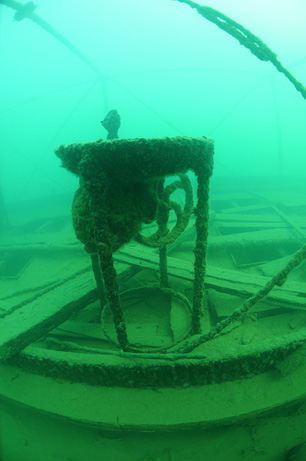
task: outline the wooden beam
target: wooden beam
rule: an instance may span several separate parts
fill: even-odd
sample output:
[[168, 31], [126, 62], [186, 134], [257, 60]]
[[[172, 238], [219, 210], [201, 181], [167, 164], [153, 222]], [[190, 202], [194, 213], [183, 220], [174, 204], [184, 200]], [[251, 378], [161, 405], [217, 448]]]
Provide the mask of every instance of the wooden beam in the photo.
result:
[[[69, 280], [44, 294], [33, 301], [22, 306], [11, 313], [0, 319], [0, 362], [5, 360], [22, 350], [28, 345], [44, 336], [51, 330], [57, 327], [83, 308], [96, 301], [98, 296], [92, 271], [84, 274], [80, 274], [74, 278]], [[130, 266], [120, 264], [118, 268], [119, 276], [118, 274], [119, 282], [125, 279], [125, 277], [131, 275]]]
[[[261, 276], [240, 271], [232, 271], [210, 266], [208, 266], [206, 271], [205, 284], [206, 288], [213, 288], [218, 291], [231, 294], [245, 298], [251, 296], [267, 283], [270, 277]], [[304, 283], [294, 282], [286, 282], [283, 288], [275, 287], [266, 299], [271, 303], [285, 305], [291, 308], [306, 310], [306, 287]], [[158, 255], [153, 254], [143, 247], [135, 247], [121, 250], [114, 255], [116, 260], [141, 267], [158, 270]], [[169, 256], [167, 259], [168, 263], [168, 273], [173, 276], [191, 281], [193, 280], [193, 265], [191, 261], [183, 260]]]
[[93, 289], [94, 285], [91, 274], [86, 274], [69, 281], [42, 296], [30, 304], [28, 304], [13, 312], [0, 320], [0, 360], [5, 360], [15, 354], [34, 341], [39, 339], [51, 330], [70, 318], [71, 315], [74, 314], [87, 305], [97, 300], [97, 290]]

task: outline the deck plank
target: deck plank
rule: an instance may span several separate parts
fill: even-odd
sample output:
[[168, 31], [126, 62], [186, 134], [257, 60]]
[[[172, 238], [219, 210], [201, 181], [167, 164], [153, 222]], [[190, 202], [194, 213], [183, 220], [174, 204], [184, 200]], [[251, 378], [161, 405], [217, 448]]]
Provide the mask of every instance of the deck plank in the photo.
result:
[[[208, 266], [206, 271], [205, 284], [206, 288], [213, 288], [218, 291], [235, 295], [242, 297], [248, 297], [253, 295], [269, 281], [270, 277], [261, 276], [240, 271], [234, 271]], [[287, 282], [283, 287], [275, 287], [266, 298], [270, 302], [284, 305], [284, 302], [288, 307], [306, 310], [306, 284], [299, 282]], [[158, 269], [159, 260], [157, 255], [150, 252], [146, 249], [134, 247], [127, 250], [122, 250], [115, 254], [115, 259], [132, 265], [135, 264], [143, 268]], [[168, 264], [168, 273], [173, 276], [191, 281], [193, 280], [193, 266], [192, 262], [168, 256], [167, 260]]]
[[[22, 350], [28, 345], [44, 336], [51, 330], [57, 327], [83, 308], [97, 300], [98, 296], [92, 271], [80, 274], [74, 278], [67, 280], [61, 285], [40, 296], [36, 299], [26, 304], [0, 319], [0, 361], [4, 361]], [[117, 269], [119, 276], [119, 281], [124, 279], [131, 267], [125, 264], [121, 264]]]
[[18, 352], [31, 343], [44, 335], [49, 331], [70, 318], [70, 316], [97, 299], [97, 292], [94, 286], [91, 274], [85, 274], [69, 281], [40, 297], [30, 304], [27, 304], [1, 319], [0, 324], [1, 333], [0, 340], [0, 360], [5, 360]]

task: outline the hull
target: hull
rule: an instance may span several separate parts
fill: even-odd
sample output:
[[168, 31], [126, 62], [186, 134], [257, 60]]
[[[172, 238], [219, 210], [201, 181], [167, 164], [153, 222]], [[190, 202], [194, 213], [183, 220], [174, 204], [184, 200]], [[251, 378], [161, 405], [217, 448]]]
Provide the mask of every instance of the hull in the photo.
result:
[[300, 443], [303, 437], [306, 420], [306, 395], [305, 388], [306, 366], [301, 367], [285, 377], [281, 377], [278, 371], [267, 372], [248, 379], [202, 386], [176, 389], [137, 389], [91, 386], [87, 384], [66, 382], [25, 372], [13, 366], [1, 366], [1, 421], [2, 459], [9, 461], [22, 459], [31, 461], [60, 459], [85, 460], [172, 460], [181, 461], [185, 460], [212, 459], [221, 461], [231, 459], [281, 460], [291, 447]]
[[[306, 355], [303, 344], [306, 338], [305, 290], [302, 266], [283, 287], [277, 287], [242, 320], [233, 324], [221, 335], [195, 349], [189, 356], [161, 358], [157, 352], [149, 357], [120, 353], [108, 340], [100, 326], [90, 321], [90, 313], [98, 306], [93, 275], [81, 247], [72, 242], [72, 229], [67, 227], [44, 236], [49, 245], [41, 243], [42, 237], [36, 233], [8, 238], [11, 252], [23, 252], [25, 244], [32, 256], [22, 270], [0, 282], [5, 303], [0, 321], [4, 332], [1, 346], [2, 362], [0, 366], [1, 461], [67, 460], [190, 461], [209, 459], [220, 461], [242, 459], [277, 461], [284, 459], [290, 449], [305, 441], [304, 428], [306, 424]], [[298, 247], [301, 240], [285, 221], [264, 213], [259, 221], [258, 213], [259, 205], [243, 205], [238, 214], [226, 203], [221, 193], [212, 192], [212, 207], [216, 209], [211, 225], [206, 284], [210, 320], [203, 318], [203, 331], [208, 321], [212, 327], [228, 315], [246, 299], [258, 291], [292, 253], [292, 241]], [[125, 313], [140, 314], [131, 331], [135, 341], [157, 348], [179, 341], [189, 332], [181, 327], [188, 316], [181, 305], [172, 309], [170, 326], [155, 318], [149, 308], [144, 312], [142, 299], [139, 308], [128, 305]], [[145, 284], [156, 285], [157, 256], [153, 253], [148, 254], [134, 245], [116, 254], [116, 266], [122, 290], [138, 290]], [[187, 237], [169, 252], [168, 271], [172, 288], [188, 297], [192, 275], [192, 264], [188, 259], [194, 239], [191, 228], [186, 231]], [[281, 251], [281, 258], [274, 260], [265, 250], [273, 244]], [[153, 336], [155, 344], [148, 343], [148, 332], [157, 331], [156, 324], [161, 328]], [[233, 201], [238, 202], [239, 194], [235, 192]], [[300, 217], [298, 229], [305, 225]], [[221, 201], [225, 211], [220, 214]]]

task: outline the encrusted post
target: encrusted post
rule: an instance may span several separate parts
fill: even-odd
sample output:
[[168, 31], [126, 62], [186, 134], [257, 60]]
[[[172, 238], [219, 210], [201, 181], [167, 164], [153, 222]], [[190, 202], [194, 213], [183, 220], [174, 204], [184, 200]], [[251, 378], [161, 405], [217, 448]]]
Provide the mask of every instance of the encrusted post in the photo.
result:
[[168, 248], [164, 247], [159, 249], [159, 260], [160, 280], [160, 287], [163, 288], [167, 288], [169, 287], [169, 283], [167, 267], [167, 249]]
[[98, 250], [100, 265], [104, 280], [106, 291], [107, 298], [109, 303], [109, 306], [112, 312], [112, 316], [114, 321], [118, 341], [120, 346], [123, 351], [128, 351], [128, 341], [126, 329], [126, 325], [124, 319], [123, 312], [120, 304], [118, 284], [117, 281], [117, 276], [111, 251], [109, 246], [104, 243], [98, 245], [99, 250]]
[[97, 287], [98, 294], [100, 303], [100, 309], [96, 319], [97, 323], [101, 318], [102, 311], [106, 303], [105, 289], [103, 280], [100, 267], [99, 258], [98, 254], [96, 253], [91, 253], [90, 255], [91, 259], [92, 267]]
[[86, 181], [85, 186], [88, 191], [90, 199], [90, 212], [93, 218], [94, 230], [93, 228], [95, 244], [97, 250], [99, 263], [105, 286], [106, 296], [112, 315], [116, 331], [119, 344], [122, 350], [128, 350], [128, 341], [125, 322], [119, 298], [119, 290], [117, 281], [117, 277], [112, 254], [112, 240], [108, 224], [107, 207], [107, 198], [109, 191], [109, 184], [108, 179], [101, 174], [100, 179], [99, 188], [97, 188], [95, 182]]
[[200, 320], [202, 312], [202, 303], [204, 292], [204, 281], [206, 266], [207, 236], [208, 238], [208, 220], [209, 206], [208, 202], [209, 192], [209, 179], [205, 170], [198, 172], [197, 180], [198, 182], [197, 195], [197, 206], [195, 210], [196, 218], [195, 226], [197, 235], [196, 244], [194, 251], [195, 255], [194, 268], [193, 297], [192, 328], [192, 333], [197, 334], [201, 333], [201, 329]]
[[[158, 184], [158, 191], [159, 201], [157, 211], [157, 221], [159, 232], [162, 239], [168, 232], [167, 226], [169, 215], [169, 205], [164, 199], [163, 195], [164, 189], [164, 185], [165, 181], [161, 180]], [[166, 245], [162, 245], [159, 249], [159, 260], [160, 280], [160, 284], [161, 288], [168, 288], [169, 284], [167, 266], [167, 249]]]

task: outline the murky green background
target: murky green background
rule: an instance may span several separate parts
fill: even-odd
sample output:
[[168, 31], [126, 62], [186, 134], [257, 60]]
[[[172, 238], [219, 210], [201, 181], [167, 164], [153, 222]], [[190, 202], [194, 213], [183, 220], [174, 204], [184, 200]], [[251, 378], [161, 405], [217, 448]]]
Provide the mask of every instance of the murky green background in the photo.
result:
[[[215, 176], [245, 176], [306, 175], [305, 130], [306, 103], [289, 82], [268, 63], [260, 61], [234, 39], [200, 16], [188, 6], [171, 0], [90, 0], [83, 2], [68, 0], [39, 0], [36, 12], [73, 43], [104, 75], [103, 80], [48, 33], [28, 19], [13, 22], [14, 10], [0, 4], [0, 181], [6, 203], [71, 192], [77, 187], [77, 180], [59, 168], [59, 162], [52, 150], [61, 143], [83, 142], [107, 136], [100, 123], [109, 109], [116, 108], [122, 116], [121, 137], [146, 137], [182, 135], [195, 136], [207, 135], [215, 138], [216, 159]], [[300, 81], [306, 83], [305, 23], [306, 3], [301, 0], [211, 1], [201, 2], [218, 9], [249, 29], [277, 53], [280, 60]]]

